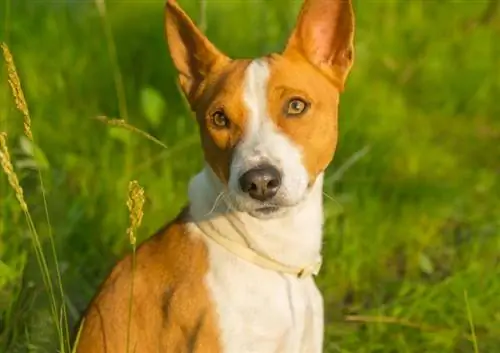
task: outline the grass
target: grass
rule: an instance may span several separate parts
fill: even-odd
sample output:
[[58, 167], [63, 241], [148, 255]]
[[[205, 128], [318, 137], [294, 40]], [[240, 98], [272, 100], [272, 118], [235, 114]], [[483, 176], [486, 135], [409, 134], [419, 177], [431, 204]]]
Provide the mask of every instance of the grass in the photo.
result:
[[[500, 43], [500, 18], [497, 1], [358, 1], [354, 2], [357, 12], [356, 63], [341, 101], [340, 142], [334, 162], [327, 172], [325, 192], [334, 199], [325, 198], [325, 260], [318, 281], [325, 298], [327, 328], [324, 352], [500, 352], [500, 171]], [[31, 138], [25, 134], [25, 114], [19, 111], [11, 94], [6, 66], [0, 71], [0, 131], [6, 132], [10, 155], [32, 222], [28, 222], [7, 177], [0, 176], [0, 352], [50, 352], [66, 349], [61, 339], [64, 324], [52, 322], [62, 316], [56, 262], [60, 271], [69, 325], [74, 330], [80, 314], [113, 263], [132, 247], [126, 233], [130, 223], [126, 202], [130, 180], [136, 180], [145, 189], [144, 216], [135, 236], [140, 243], [179, 211], [186, 199], [187, 180], [203, 165], [195, 124], [175, 83], [175, 74], [162, 37], [163, 1], [132, 2], [108, 1], [104, 13], [91, 1], [41, 2], [0, 0], [0, 37], [11, 49], [29, 108]], [[221, 49], [234, 57], [256, 56], [282, 48], [301, 2], [291, 0], [227, 1], [208, 0], [204, 3], [180, 1]], [[126, 128], [102, 123], [102, 116], [116, 117], [148, 134], [152, 139]], [[54, 285], [52, 297], [45, 291], [48, 280]], [[42, 252], [48, 268], [38, 262]]]

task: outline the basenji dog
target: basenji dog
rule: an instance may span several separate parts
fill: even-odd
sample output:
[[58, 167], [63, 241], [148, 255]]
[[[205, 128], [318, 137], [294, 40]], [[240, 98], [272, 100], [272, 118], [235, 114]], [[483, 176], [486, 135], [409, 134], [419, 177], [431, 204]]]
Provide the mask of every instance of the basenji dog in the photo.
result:
[[353, 62], [354, 15], [351, 0], [304, 0], [296, 25], [283, 51], [255, 59], [230, 59], [213, 45], [174, 0], [167, 0], [165, 28], [169, 51], [178, 74], [179, 83], [196, 117], [205, 162], [203, 170], [191, 180], [188, 188], [189, 204], [177, 217], [137, 249], [134, 267], [131, 256], [126, 257], [115, 266], [86, 311], [76, 351], [80, 353], [192, 353], [322, 353], [324, 327], [323, 300], [313, 278], [321, 263], [323, 216], [323, 175], [336, 150], [339, 98]]

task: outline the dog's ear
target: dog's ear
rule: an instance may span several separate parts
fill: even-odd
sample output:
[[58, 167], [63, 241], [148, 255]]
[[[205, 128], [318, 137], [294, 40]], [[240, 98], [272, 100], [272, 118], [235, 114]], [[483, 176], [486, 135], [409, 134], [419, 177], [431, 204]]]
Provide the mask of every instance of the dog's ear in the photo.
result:
[[288, 41], [284, 55], [300, 55], [306, 59], [335, 81], [339, 81], [339, 88], [342, 90], [354, 59], [354, 15], [351, 0], [305, 0], [299, 15], [296, 26]]
[[217, 67], [229, 61], [229, 59], [216, 48], [203, 34], [183, 10], [178, 5], [175, 0], [167, 0], [165, 11], [165, 30], [169, 51], [179, 75], [179, 83], [187, 98], [192, 104], [198, 89], [208, 74]]

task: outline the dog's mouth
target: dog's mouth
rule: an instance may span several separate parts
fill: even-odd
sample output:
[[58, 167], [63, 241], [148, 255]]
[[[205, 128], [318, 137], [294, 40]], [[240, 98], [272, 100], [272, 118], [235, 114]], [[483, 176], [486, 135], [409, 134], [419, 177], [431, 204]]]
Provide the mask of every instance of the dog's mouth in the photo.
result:
[[252, 216], [259, 219], [268, 219], [280, 216], [284, 210], [284, 208], [282, 207], [277, 206], [273, 205], [271, 206], [267, 205], [265, 206], [259, 207], [247, 212]]
[[279, 217], [288, 212], [302, 202], [305, 196], [296, 202], [292, 202], [286, 199], [284, 203], [282, 200], [277, 200], [274, 202], [260, 202], [258, 203], [249, 201], [248, 199], [237, 199], [233, 206], [238, 211], [247, 213], [256, 218], [265, 219]]
[[265, 206], [263, 207], [257, 208], [255, 211], [264, 215], [269, 215], [274, 213], [280, 210], [280, 207], [276, 206]]

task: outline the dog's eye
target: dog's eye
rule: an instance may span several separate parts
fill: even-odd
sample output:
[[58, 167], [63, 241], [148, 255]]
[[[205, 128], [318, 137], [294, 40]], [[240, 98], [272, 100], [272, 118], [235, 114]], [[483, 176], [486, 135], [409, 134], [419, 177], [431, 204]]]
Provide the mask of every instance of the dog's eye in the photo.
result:
[[286, 105], [285, 110], [287, 116], [297, 116], [301, 115], [305, 113], [309, 107], [309, 105], [307, 102], [300, 98], [294, 98], [290, 100], [289, 100]]
[[229, 120], [223, 111], [216, 111], [216, 112], [212, 114], [212, 121], [215, 127], [216, 126], [218, 128], [227, 128], [229, 125]]

